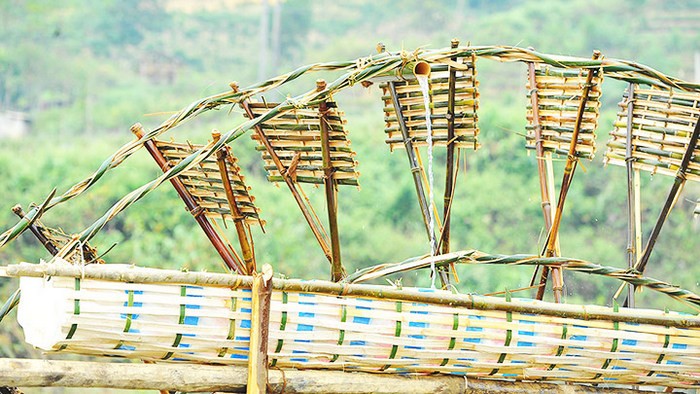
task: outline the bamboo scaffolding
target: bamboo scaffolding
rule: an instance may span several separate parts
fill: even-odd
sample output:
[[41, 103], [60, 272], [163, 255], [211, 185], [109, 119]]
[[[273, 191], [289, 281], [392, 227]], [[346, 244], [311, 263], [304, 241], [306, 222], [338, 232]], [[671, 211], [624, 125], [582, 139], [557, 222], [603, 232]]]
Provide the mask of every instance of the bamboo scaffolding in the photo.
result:
[[[251, 274], [257, 271], [255, 258], [252, 243], [248, 237], [248, 232], [249, 228], [245, 221], [245, 218], [238, 207], [238, 204], [228, 175], [229, 171], [226, 163], [228, 156], [227, 150], [222, 149], [217, 152], [217, 163], [219, 167], [219, 173], [222, 179], [223, 185], [233, 219], [245, 265], [247, 269], [247, 273]], [[215, 142], [219, 141], [221, 136], [218, 131], [213, 131], [212, 136]]]
[[[326, 102], [322, 101], [319, 106], [319, 117], [322, 145], [321, 143], [323, 161], [324, 179], [324, 185], [328, 215], [328, 219], [331, 244], [331, 280], [337, 282], [341, 280], [347, 275], [342, 264], [339, 237], [339, 231], [337, 219], [337, 191], [335, 179], [335, 172], [332, 165], [328, 118], [328, 113], [329, 109]], [[318, 91], [322, 91], [326, 89], [327, 83], [321, 79], [316, 82]]]
[[[308, 73], [323, 71], [340, 71], [345, 73], [330, 85], [328, 91], [321, 94], [326, 95], [358, 83], [366, 83], [406, 67], [406, 59], [417, 58], [436, 63], [448, 64], [451, 57], [472, 56], [506, 62], [537, 62], [567, 68], [599, 69], [606, 76], [628, 82], [641, 83], [675, 88], [687, 91], [700, 91], [700, 84], [692, 83], [668, 76], [647, 66], [626, 60], [614, 59], [593, 60], [581, 58], [545, 54], [522, 48], [503, 46], [469, 46], [455, 49], [429, 50], [420, 50], [410, 54], [406, 52], [394, 53], [384, 52], [364, 58], [338, 62], [319, 63], [301, 67], [293, 71], [259, 83], [237, 92], [228, 91], [194, 101], [138, 140], [127, 143], [104, 161], [96, 171], [57, 197], [53, 194], [42, 203], [27, 213], [27, 220], [20, 220], [0, 235], [0, 250], [28, 229], [28, 225], [40, 212], [47, 211], [84, 193], [103, 178], [106, 173], [126, 160], [147, 141], [177, 127], [200, 114], [224, 105], [237, 104], [251, 96], [275, 89]], [[197, 164], [200, 156], [208, 156], [263, 121], [293, 108], [290, 102], [313, 102], [320, 94], [303, 94], [271, 110], [268, 116], [247, 122], [223, 135], [221, 142], [204, 150], [193, 153], [183, 165], [135, 190], [128, 198], [122, 201], [81, 234], [81, 240], [88, 240], [112, 217], [184, 169]]]
[[[292, 180], [287, 170], [277, 155], [274, 149], [262, 128], [256, 123], [254, 127], [256, 133], [281, 175], [283, 180], [288, 187], [295, 201], [299, 207], [313, 234], [327, 259], [332, 263], [333, 259], [328, 243], [322, 234], [322, 230], [318, 228], [323, 226], [316, 221], [303, 200], [297, 188], [297, 183]], [[250, 119], [254, 120], [256, 117], [247, 102], [241, 100], [240, 104]], [[238, 86], [234, 84], [230, 84], [234, 91], [238, 91]]]
[[[193, 216], [198, 224], [221, 257], [226, 265], [233, 271], [244, 274], [248, 273], [245, 265], [240, 261], [234, 258], [233, 254], [229, 250], [224, 242], [206, 217], [202, 215], [203, 211], [195, 201], [182, 183], [178, 178], [171, 178], [170, 181], [189, 211]], [[166, 159], [158, 149], [153, 141], [149, 140], [143, 143], [147, 150], [162, 170], [166, 173], [170, 168]], [[144, 131], [141, 125], [137, 123], [131, 127], [132, 133], [140, 140], [144, 135]]]
[[[557, 304], [542, 302], [534, 303], [515, 299], [508, 301], [502, 298], [465, 294], [454, 294], [442, 291], [433, 293], [383, 286], [314, 280], [280, 279], [272, 278], [272, 288], [277, 291], [302, 292], [417, 302], [479, 310], [493, 310], [546, 315], [586, 320], [604, 320], [685, 328], [700, 327], [700, 317], [689, 315], [673, 316], [661, 311], [648, 311], [625, 309], [614, 311], [610, 308], [567, 304]], [[11, 277], [47, 277], [52, 276], [91, 279], [119, 282], [150, 284], [172, 284], [232, 288], [252, 288], [253, 278], [248, 276], [202, 272], [189, 272], [108, 265], [90, 265], [79, 267], [63, 264], [23, 264], [6, 266], [6, 274]], [[551, 258], [529, 255], [490, 255], [474, 250], [468, 250], [423, 259], [373, 267], [372, 276], [378, 277], [395, 272], [405, 271], [406, 267], [429, 267], [431, 262], [437, 265], [446, 265], [450, 263], [522, 265], [556, 265], [568, 270], [611, 277], [639, 286], [643, 286], [696, 306], [700, 306], [700, 296], [665, 282], [631, 273], [627, 270], [597, 265], [581, 260], [558, 257]], [[357, 275], [368, 272], [364, 270], [348, 277], [348, 281], [356, 279]]]
[[[78, 361], [23, 359], [13, 359], [1, 358], [0, 363], [0, 376], [10, 384], [22, 387], [58, 387], [127, 389], [138, 390], [163, 390], [185, 392], [245, 392], [247, 385], [247, 371], [245, 367], [196, 365], [116, 363]], [[268, 382], [270, 393], [294, 393], [323, 394], [327, 393], [364, 394], [370, 393], [389, 394], [409, 393], [414, 394], [450, 393], [491, 394], [506, 394], [516, 392], [545, 392], [553, 394], [601, 393], [620, 394], [635, 393], [639, 391], [620, 388], [608, 388], [579, 385], [561, 385], [549, 383], [535, 383], [477, 379], [446, 375], [408, 376], [354, 372], [328, 371], [282, 370], [270, 369]]]
[[[593, 77], [597, 75], [598, 70], [594, 69], [589, 69], [585, 84], [581, 94], [581, 98], [578, 109], [577, 120], [572, 135], [561, 187], [553, 221], [547, 239], [544, 256], [550, 257], [554, 256], [556, 252], [556, 244], [565, 201], [576, 167], [578, 160], [575, 155], [579, 132], [590, 89]], [[558, 304], [561, 300], [561, 295], [563, 288], [563, 277], [559, 276], [553, 276], [553, 290], [555, 300]], [[601, 55], [599, 51], [594, 51], [593, 60], [597, 60]]]

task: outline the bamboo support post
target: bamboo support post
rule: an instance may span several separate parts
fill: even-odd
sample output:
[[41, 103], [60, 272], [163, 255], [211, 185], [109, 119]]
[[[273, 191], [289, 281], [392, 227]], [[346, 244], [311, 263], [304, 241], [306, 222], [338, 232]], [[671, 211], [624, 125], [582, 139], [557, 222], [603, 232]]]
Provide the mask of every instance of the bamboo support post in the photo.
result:
[[[304, 217], [327, 259], [332, 263], [332, 254], [327, 242], [323, 235], [320, 224], [315, 221], [313, 216], [306, 205], [297, 188], [297, 184], [292, 180], [291, 175], [278, 156], [262, 128], [257, 123], [254, 127], [255, 131], [277, 169], [299, 207]], [[248, 104], [245, 100], [241, 100], [240, 104], [250, 119], [254, 119], [256, 117]], [[235, 93], [238, 91], [238, 85], [234, 83], [229, 84]]]
[[[248, 239], [247, 225], [245, 218], [238, 207], [235, 195], [230, 180], [226, 161], [229, 157], [228, 151], [224, 147], [217, 152], [217, 163], [222, 180], [223, 186], [232, 216], [234, 223], [245, 265], [249, 274], [256, 272], [257, 270], [254, 252], [252, 242]], [[212, 136], [215, 142], [220, 141], [221, 135], [218, 131], [213, 131]]]
[[[104, 362], [0, 358], [0, 375], [5, 383], [22, 387], [54, 387], [101, 388], [143, 390], [163, 390], [183, 392], [245, 392], [247, 383], [247, 372], [245, 367], [183, 364], [161, 364], [111, 363]], [[637, 393], [637, 390], [545, 383], [533, 383], [476, 379], [453, 375], [406, 376], [355, 372], [299, 370], [269, 370], [269, 393], [302, 393], [313, 394], [330, 393], [363, 394], [371, 393], [386, 394], [400, 393], [419, 394], [439, 393], [504, 394], [518, 392], [544, 392], [554, 394], [602, 393], [617, 394]]]
[[[541, 204], [545, 225], [545, 233], [550, 231], [552, 224], [551, 202], [549, 190], [547, 167], [545, 160], [545, 152], [541, 135], [542, 127], [539, 121], [539, 98], [537, 92], [537, 88], [535, 74], [535, 63], [528, 63], [528, 72], [531, 91], [530, 90], [531, 105], [533, 113], [532, 117], [533, 127], [535, 138], [536, 156], [541, 198]], [[543, 299], [550, 269], [546, 266], [542, 268], [539, 285], [536, 295], [536, 299], [541, 300]], [[559, 276], [558, 268], [553, 268], [554, 271], [553, 276]], [[533, 284], [537, 274], [537, 268], [533, 277]]]
[[[53, 257], [58, 254], [59, 250], [51, 241], [47, 239], [45, 235], [33, 224], [28, 225], [30, 230], [39, 241], [47, 250]], [[25, 218], [26, 215], [21, 206], [22, 205], [16, 204], [12, 209], [13, 213], [20, 218]]]
[[[545, 256], [550, 257], [556, 255], [556, 246], [565, 200], [574, 175], [578, 160], [576, 156], [576, 146], [587, 101], [590, 91], [593, 78], [598, 73], [598, 69], [589, 69], [585, 85], [582, 92], [577, 114], [575, 126], [572, 135], [559, 196], [551, 227], [549, 232], [545, 249]], [[563, 288], [563, 277], [560, 275], [553, 275], [553, 289], [555, 302], [560, 302]], [[598, 60], [602, 54], [598, 51], [594, 51], [593, 56], [593, 60]]]
[[[207, 218], [203, 214], [203, 210], [196, 202], [179, 178], [175, 177], [170, 179], [171, 183], [186, 206], [188, 210], [193, 216], [225, 263], [231, 270], [240, 273], [247, 273], [246, 268], [244, 264], [236, 259], [234, 257], [226, 245]], [[152, 140], [144, 141], [145, 148], [164, 172], [167, 172], [170, 168], [168, 162]], [[137, 123], [131, 127], [132, 133], [139, 139], [143, 138], [144, 132], [141, 124]]]
[[644, 252], [635, 266], [635, 269], [641, 273], [643, 273], [645, 269], [660, 232], [670, 212], [675, 204], [686, 181], [686, 172], [697, 145], [700, 134], [700, 119], [697, 119], [688, 146], [683, 156], [680, 167], [677, 172], [674, 182], [660, 214], [647, 242]]
[[251, 322], [248, 367], [248, 375], [247, 394], [261, 394], [267, 392], [268, 370], [268, 354], [269, 320], [273, 270], [269, 264], [265, 264], [262, 269], [262, 273], [255, 273], [253, 278], [252, 291]]
[[[456, 181], [455, 164], [455, 145], [454, 141], [455, 135], [455, 100], [456, 68], [449, 66], [448, 87], [448, 95], [447, 126], [448, 130], [446, 152], [446, 176], [443, 206], [443, 227], [441, 241], [441, 254], [449, 253], [450, 249], [450, 242], [451, 204], [454, 191], [454, 185]], [[459, 40], [453, 39], [450, 43], [453, 50], [459, 46]], [[450, 59], [455, 63], [458, 59], [454, 57]]]
[[[437, 250], [436, 238], [433, 229], [429, 226], [430, 207], [426, 197], [425, 188], [422, 181], [421, 174], [421, 168], [416, 157], [412, 140], [408, 132], [403, 113], [394, 82], [390, 80], [387, 84], [395, 111], [397, 120], [402, 136], [417, 194], [418, 200], [427, 234], [430, 241], [432, 250]], [[444, 288], [449, 285], [449, 275], [446, 269], [437, 270]]]
[[[324, 185], [326, 198], [331, 245], [331, 280], [336, 282], [341, 280], [347, 275], [342, 264], [339, 237], [339, 230], [337, 218], [338, 214], [337, 193], [337, 184], [334, 178], [334, 171], [331, 160], [330, 131], [327, 117], [329, 109], [325, 100], [320, 102], [319, 107], [320, 132], [321, 138], [322, 159], [324, 175]], [[326, 83], [323, 79], [316, 82], [316, 90], [320, 92], [326, 89]]]
[[[639, 229], [636, 227], [638, 220], [636, 216], [640, 208], [636, 205], [638, 201], [633, 164], [634, 160], [633, 155], [633, 141], [632, 130], [633, 126], [634, 92], [634, 83], [629, 83], [628, 88], [627, 111], [626, 138], [626, 153], [625, 157], [627, 181], [628, 224], [627, 245], [627, 252], [628, 268], [633, 269], [637, 261], [636, 236]], [[634, 286], [628, 286], [628, 291], [627, 298], [629, 307], [634, 307]]]

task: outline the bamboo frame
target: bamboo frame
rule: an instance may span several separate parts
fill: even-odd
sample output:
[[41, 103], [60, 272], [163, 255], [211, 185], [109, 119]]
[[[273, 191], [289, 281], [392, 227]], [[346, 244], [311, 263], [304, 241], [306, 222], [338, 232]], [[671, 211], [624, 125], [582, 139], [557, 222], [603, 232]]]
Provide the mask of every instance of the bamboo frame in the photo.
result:
[[[217, 163], [225, 192], [234, 223], [245, 265], [249, 274], [251, 274], [257, 271], [253, 246], [252, 241], [248, 239], [249, 228], [242, 213], [238, 207], [235, 195], [231, 185], [231, 181], [228, 175], [228, 170], [226, 161], [229, 156], [227, 149], [220, 149], [217, 153]], [[211, 133], [214, 141], [219, 142], [221, 135], [217, 130]]]
[[[332, 254], [327, 242], [319, 228], [319, 226], [322, 230], [322, 225], [315, 220], [303, 200], [297, 188], [297, 184], [291, 179], [291, 175], [284, 166], [274, 149], [261, 126], [256, 123], [254, 127], [256, 133], [270, 156], [280, 174], [282, 175], [282, 179], [288, 187], [295, 201], [299, 207], [313, 234], [320, 246], [324, 254], [330, 263], [333, 261]], [[257, 118], [248, 104], [244, 99], [239, 103], [251, 120]], [[234, 92], [238, 92], [238, 86], [232, 83], [231, 86]]]
[[[332, 165], [331, 156], [331, 148], [328, 123], [327, 117], [329, 108], [325, 100], [319, 104], [319, 117], [321, 141], [322, 156], [324, 176], [324, 185], [328, 215], [328, 219], [331, 244], [331, 280], [337, 282], [343, 279], [347, 275], [342, 264], [339, 236], [337, 201], [337, 185], [334, 176], [335, 172]], [[325, 90], [327, 85], [324, 80], [317, 80], [316, 85], [317, 91], [321, 91]]]
[[[239, 273], [247, 273], [247, 269], [245, 265], [235, 258], [219, 235], [215, 230], [207, 218], [203, 215], [203, 211], [196, 202], [179, 179], [175, 177], [169, 180], [186, 206], [188, 210], [193, 216], [198, 224], [223, 260], [226, 265], [232, 270]], [[170, 168], [167, 162], [152, 140], [143, 141], [143, 143], [149, 153], [159, 166], [163, 172], [167, 172]], [[144, 135], [144, 130], [140, 123], [132, 125], [131, 130], [138, 140], [142, 139]]]
[[[29, 229], [50, 254], [54, 256], [58, 254], [59, 250], [55, 245], [40, 232], [34, 223], [29, 225]], [[23, 219], [26, 215], [21, 206], [22, 205], [17, 204], [12, 208], [12, 212], [18, 217]]]
[[[599, 71], [595, 69], [589, 69], [585, 85], [582, 92], [578, 110], [576, 122], [572, 136], [558, 200], [551, 228], [549, 232], [545, 249], [545, 256], [550, 257], [556, 255], [556, 246], [561, 219], [566, 198], [571, 182], [573, 178], [578, 160], [575, 155], [577, 142], [581, 124], [591, 86], [592, 79]], [[563, 277], [553, 276], [553, 289], [555, 301], [560, 303], [563, 287]], [[594, 51], [593, 56], [594, 61], [598, 59], [602, 54], [598, 51]]]

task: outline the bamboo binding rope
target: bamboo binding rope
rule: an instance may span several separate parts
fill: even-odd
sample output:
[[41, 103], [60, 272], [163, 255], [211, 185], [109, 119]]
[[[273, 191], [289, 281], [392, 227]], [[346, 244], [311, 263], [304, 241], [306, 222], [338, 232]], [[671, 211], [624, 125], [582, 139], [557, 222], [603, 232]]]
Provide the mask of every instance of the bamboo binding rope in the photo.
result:
[[[486, 378], [616, 384], [644, 384], [677, 387], [700, 387], [700, 328], [681, 328], [683, 323], [700, 323], [696, 317], [670, 312], [553, 304], [539, 301], [454, 294], [442, 290], [398, 289], [386, 286], [346, 285], [320, 281], [272, 280], [268, 356], [281, 368], [314, 368], [401, 373], [444, 373]], [[23, 277], [19, 318], [29, 342], [51, 351], [126, 357], [157, 361], [237, 365], [247, 364], [251, 329], [251, 277], [160, 270], [111, 265], [85, 266], [85, 272], [68, 264], [32, 265], [8, 266], [9, 275], [51, 275], [51, 279]]]

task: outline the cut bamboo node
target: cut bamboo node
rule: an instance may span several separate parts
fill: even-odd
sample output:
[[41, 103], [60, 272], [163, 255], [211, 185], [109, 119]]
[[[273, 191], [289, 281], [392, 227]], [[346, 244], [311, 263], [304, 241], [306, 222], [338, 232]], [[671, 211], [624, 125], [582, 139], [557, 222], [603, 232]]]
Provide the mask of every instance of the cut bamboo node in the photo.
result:
[[457, 48], [459, 45], [459, 39], [455, 38], [454, 37], [451, 41], [451, 48]]
[[130, 131], [139, 139], [143, 137], [143, 128], [141, 124], [140, 123], [136, 123], [130, 127]]
[[25, 216], [22, 213], [23, 210], [20, 204], [17, 204], [11, 208], [12, 212], [17, 215], [23, 217], [21, 216]]
[[386, 51], [386, 47], [385, 44], [381, 43], [377, 43], [376, 48], [376, 49], [378, 53], [382, 53]]
[[238, 92], [240, 88], [238, 84], [238, 82], [234, 81], [229, 84], [229, 85], [233, 92], [236, 93]]
[[325, 80], [321, 79], [318, 79], [316, 82], [316, 89], [319, 93], [320, 92], [326, 89], [327, 84]]
[[430, 75], [431, 69], [430, 64], [424, 61], [419, 61], [414, 65], [413, 70], [414, 75], [427, 77]]

